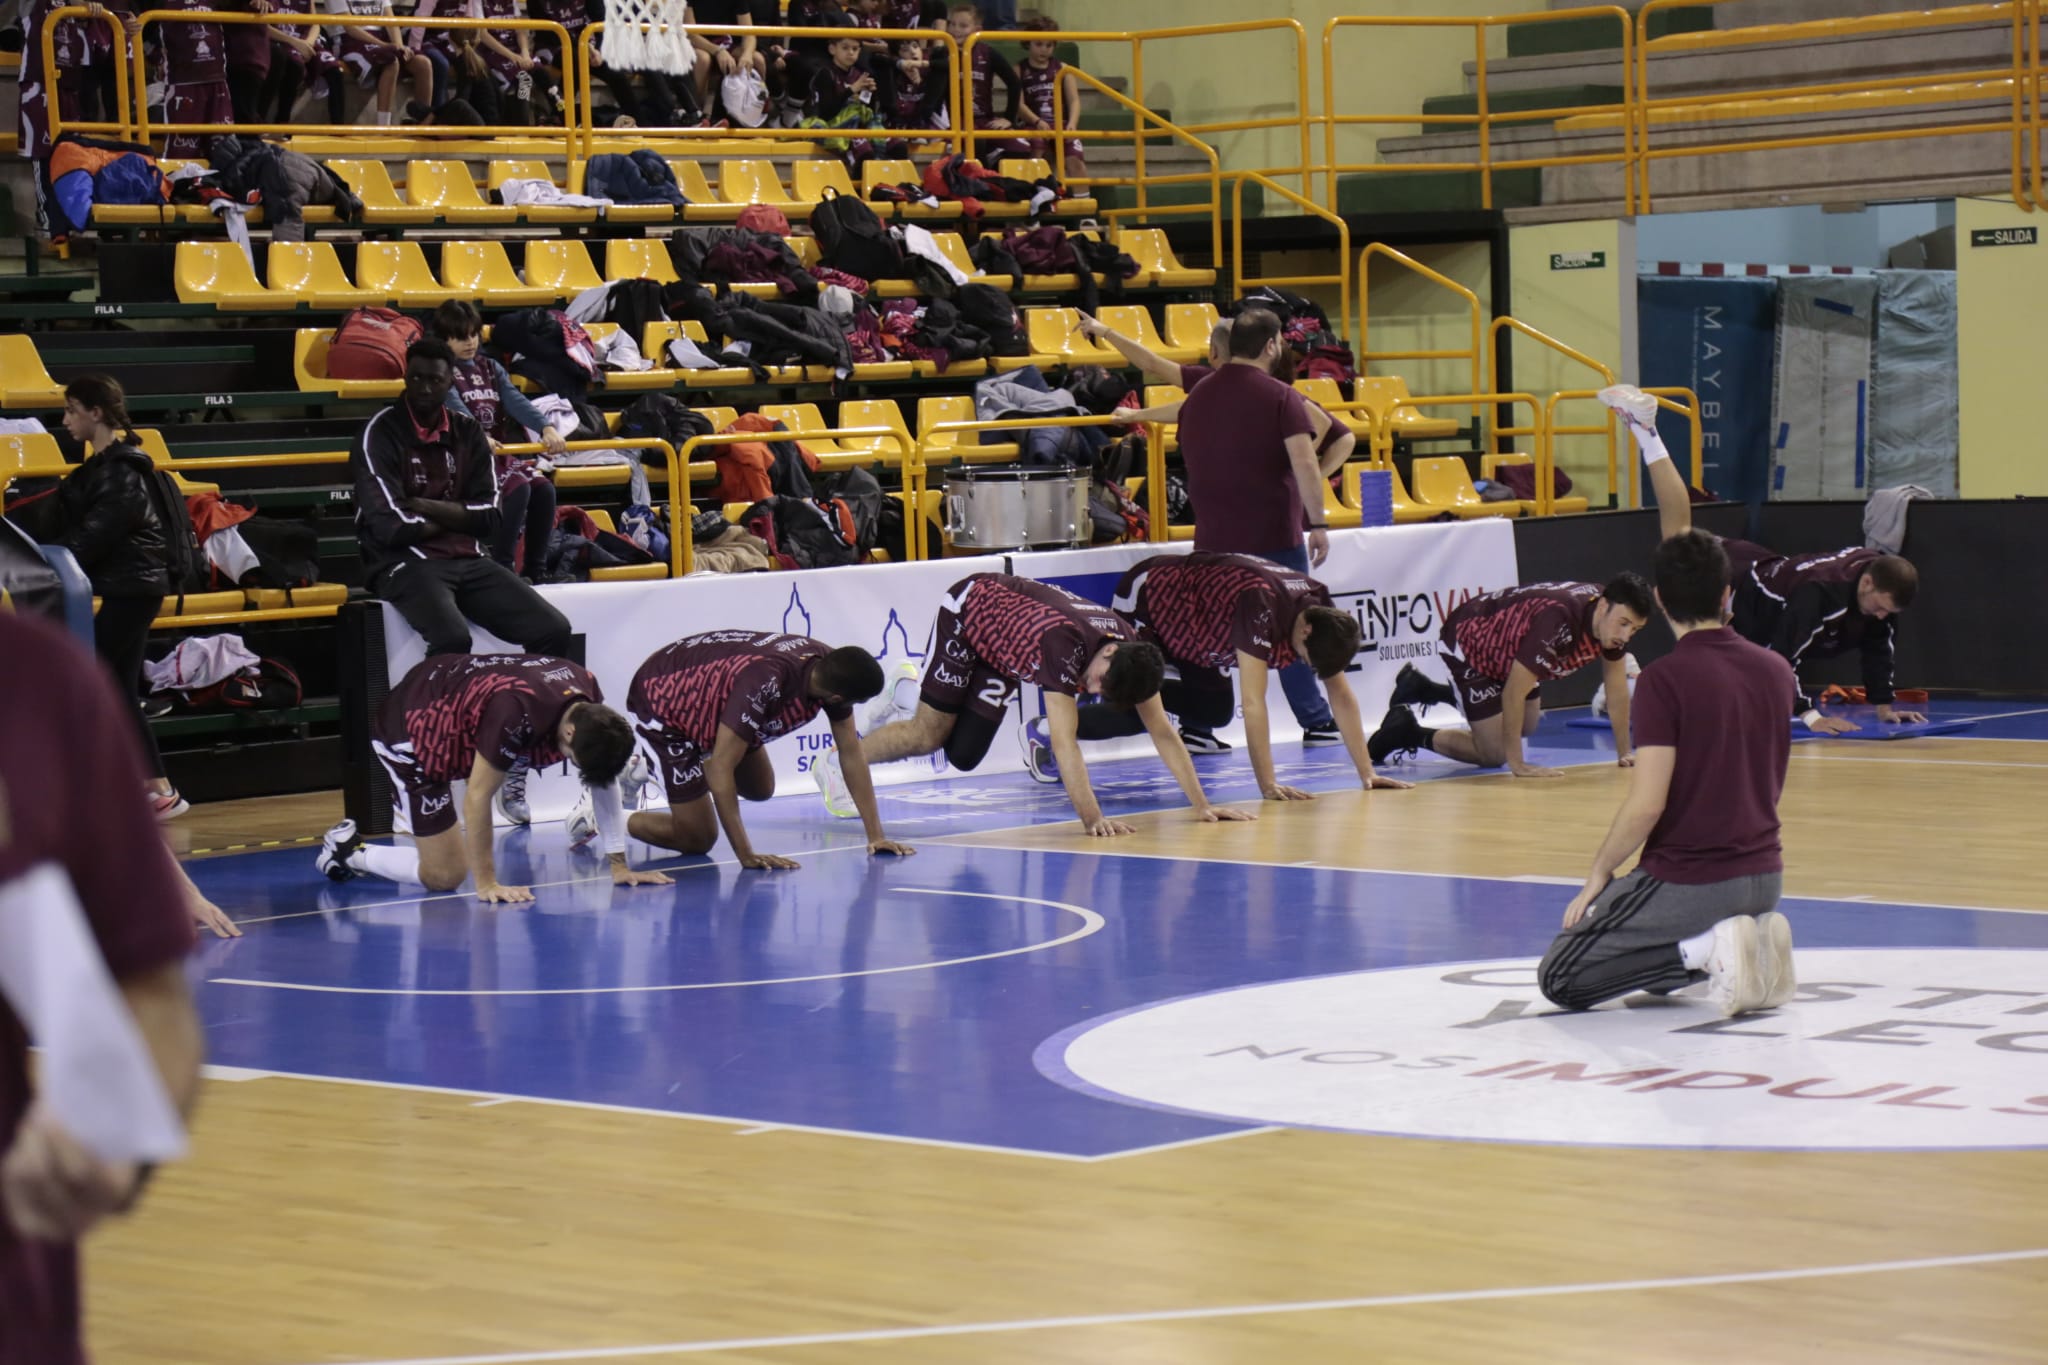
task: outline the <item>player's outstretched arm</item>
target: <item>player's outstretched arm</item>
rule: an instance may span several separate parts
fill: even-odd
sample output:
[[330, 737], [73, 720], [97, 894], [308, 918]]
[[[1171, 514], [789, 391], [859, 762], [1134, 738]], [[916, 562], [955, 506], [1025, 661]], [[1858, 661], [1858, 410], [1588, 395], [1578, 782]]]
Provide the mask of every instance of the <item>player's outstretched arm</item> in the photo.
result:
[[887, 839], [879, 814], [870, 772], [854, 719], [850, 713], [845, 719], [830, 722], [835, 745], [840, 755], [841, 773], [863, 823], [870, 853], [909, 856], [915, 853], [913, 847]]
[[801, 866], [796, 860], [777, 855], [757, 853], [753, 850], [741, 817], [737, 784], [737, 770], [749, 747], [744, 739], [728, 725], [720, 724], [711, 754], [706, 761], [706, 779], [718, 820], [740, 866], [752, 870], [793, 869]]
[[503, 782], [505, 774], [480, 754], [474, 760], [464, 799], [463, 837], [469, 869], [474, 879], [477, 899], [489, 903], [524, 903], [535, 900], [529, 887], [501, 885], [496, 877], [493, 844], [493, 818], [492, 799]]
[[1312, 800], [1314, 794], [1278, 783], [1272, 754], [1269, 711], [1267, 701], [1269, 669], [1266, 660], [1239, 649], [1236, 658], [1247, 749], [1257, 785], [1263, 798], [1272, 801]]
[[1329, 704], [1344, 744], [1357, 772], [1363, 789], [1368, 791], [1380, 789], [1411, 790], [1414, 784], [1377, 774], [1371, 761], [1367, 745], [1369, 737], [1354, 693], [1345, 677], [1340, 674], [1323, 680]]
[[1132, 827], [1126, 823], [1104, 817], [1093, 793], [1078, 741], [1078, 707], [1074, 697], [1048, 691], [1044, 696], [1050, 740], [1062, 784], [1087, 834], [1094, 837], [1113, 837], [1133, 833]]
[[1190, 757], [1173, 721], [1165, 710], [1161, 699], [1155, 694], [1136, 708], [1157, 751], [1188, 799], [1196, 819], [1205, 822], [1235, 822], [1256, 820], [1254, 813], [1211, 804], [1201, 786]]
[[1615, 660], [1602, 660], [1606, 703], [1617, 753], [1617, 764], [1622, 767], [1634, 767], [1630, 721], [1632, 697], [1628, 685], [1626, 658]]

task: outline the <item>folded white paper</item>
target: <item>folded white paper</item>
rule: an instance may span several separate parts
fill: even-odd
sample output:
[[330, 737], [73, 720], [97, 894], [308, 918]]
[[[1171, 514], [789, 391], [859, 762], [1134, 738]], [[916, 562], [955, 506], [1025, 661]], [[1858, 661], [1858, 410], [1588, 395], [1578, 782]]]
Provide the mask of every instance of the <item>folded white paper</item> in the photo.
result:
[[0, 991], [43, 1054], [38, 1074], [38, 1092], [57, 1122], [88, 1150], [106, 1161], [164, 1161], [185, 1155], [185, 1131], [133, 1017], [107, 969], [68, 875], [54, 863], [44, 863], [0, 887]]

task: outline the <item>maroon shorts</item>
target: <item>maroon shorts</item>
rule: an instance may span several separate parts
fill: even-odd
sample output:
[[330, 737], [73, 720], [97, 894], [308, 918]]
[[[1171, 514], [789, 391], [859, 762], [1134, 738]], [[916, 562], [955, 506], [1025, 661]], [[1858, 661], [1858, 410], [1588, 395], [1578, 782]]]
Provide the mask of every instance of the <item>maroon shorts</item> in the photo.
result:
[[706, 754], [694, 740], [674, 729], [636, 717], [636, 730], [651, 751], [660, 767], [670, 808], [674, 810], [708, 795], [708, 781], [705, 770]]
[[1438, 656], [1448, 669], [1450, 682], [1457, 695], [1458, 706], [1468, 723], [1475, 724], [1501, 715], [1504, 680], [1487, 677], [1473, 669], [1455, 651], [1455, 645], [1448, 640], [1439, 645]]
[[410, 50], [386, 43], [358, 38], [352, 32], [342, 36], [340, 60], [353, 71], [359, 81], [367, 82], [368, 77], [411, 56]]
[[941, 609], [936, 620], [920, 691], [920, 700], [937, 711], [956, 716], [966, 712], [994, 725], [1001, 723], [1009, 700], [1016, 690], [1017, 683], [979, 660], [965, 639], [961, 618], [951, 607]]
[[419, 767], [409, 739], [392, 742], [379, 738], [373, 741], [373, 751], [400, 793], [412, 835], [426, 838], [457, 828], [459, 814], [454, 807], [451, 782], [428, 780]]
[[[165, 105], [165, 121], [170, 124], [207, 124], [230, 125], [234, 122], [232, 100], [229, 88], [223, 80], [169, 86]], [[212, 134], [180, 133], [167, 136], [164, 153], [167, 158], [204, 159]]]

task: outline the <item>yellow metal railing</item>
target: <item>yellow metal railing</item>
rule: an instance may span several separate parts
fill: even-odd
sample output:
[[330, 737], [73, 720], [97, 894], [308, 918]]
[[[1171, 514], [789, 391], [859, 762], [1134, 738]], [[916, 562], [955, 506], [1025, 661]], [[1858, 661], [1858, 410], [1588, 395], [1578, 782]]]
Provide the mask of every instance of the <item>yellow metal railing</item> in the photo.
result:
[[75, 20], [106, 23], [111, 35], [111, 51], [121, 52], [126, 36], [121, 13], [102, 8], [96, 16], [87, 5], [67, 5], [50, 12], [39, 36], [31, 37], [40, 43], [47, 126], [51, 142], [66, 131], [90, 134], [111, 134], [123, 140], [141, 140], [135, 136], [131, 116], [133, 105], [128, 64], [117, 60], [113, 63], [116, 89], [115, 111], [119, 117], [113, 121], [64, 121], [57, 89], [58, 71], [55, 61], [55, 34], [60, 23]]
[[[1304, 195], [1285, 188], [1263, 174], [1255, 172], [1235, 172], [1230, 177], [1232, 188], [1232, 278], [1239, 293], [1257, 287], [1313, 287], [1334, 284], [1338, 287], [1336, 314], [1337, 326], [1341, 329], [1352, 291], [1351, 230], [1343, 218], [1318, 205]], [[1337, 272], [1332, 274], [1269, 276], [1255, 276], [1248, 271], [1244, 241], [1243, 191], [1248, 180], [1300, 207], [1307, 215], [1320, 218], [1334, 225], [1337, 232]]]
[[[759, 443], [772, 432], [744, 431], [692, 436], [679, 449], [670, 451], [668, 490], [669, 528], [673, 576], [683, 576], [694, 569], [694, 548], [687, 500], [675, 473], [678, 462], [687, 469], [689, 482], [721, 476], [713, 457], [700, 461], [693, 457], [714, 448], [745, 443]], [[893, 465], [901, 471], [904, 490], [910, 490], [916, 473], [913, 442], [905, 433], [883, 426], [866, 427], [842, 427], [786, 432], [787, 437], [801, 443], [849, 438], [886, 440], [898, 447]], [[893, 464], [879, 449], [848, 452], [814, 452], [822, 470]], [[616, 440], [597, 444], [616, 448], [636, 443]], [[912, 558], [921, 557], [909, 551], [911, 532], [906, 524], [906, 547]], [[649, 441], [637, 444], [665, 447], [665, 443]]]
[[[1485, 386], [1482, 377], [1482, 307], [1475, 291], [1384, 243], [1372, 242], [1361, 253], [1355, 277], [1357, 296], [1356, 368], [1363, 375], [1374, 361], [1411, 360], [1468, 360], [1470, 369], [1469, 392], [1477, 393]], [[1470, 344], [1468, 348], [1423, 350], [1374, 350], [1370, 344], [1369, 324], [1370, 266], [1373, 258], [1385, 259], [1429, 283], [1456, 295], [1464, 304], [1469, 318]]]

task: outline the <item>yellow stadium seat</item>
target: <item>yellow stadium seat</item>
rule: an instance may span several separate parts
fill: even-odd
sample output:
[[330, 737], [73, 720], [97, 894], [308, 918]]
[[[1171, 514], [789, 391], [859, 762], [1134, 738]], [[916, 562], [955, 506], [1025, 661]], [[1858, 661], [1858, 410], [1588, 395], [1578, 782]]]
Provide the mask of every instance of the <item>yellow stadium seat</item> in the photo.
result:
[[1473, 484], [1463, 458], [1453, 457], [1416, 458], [1411, 465], [1417, 501], [1439, 512], [1448, 511], [1462, 519], [1490, 516], [1518, 517], [1522, 512], [1521, 504], [1517, 501], [1489, 502], [1482, 500]]
[[708, 222], [733, 222], [745, 205], [724, 199], [711, 188], [700, 162], [689, 158], [671, 158], [669, 164], [677, 179], [679, 188], [688, 205], [684, 215], [689, 221]]
[[1338, 420], [1343, 422], [1359, 438], [1370, 438], [1372, 419], [1363, 409], [1340, 410], [1338, 406], [1346, 402], [1339, 384], [1331, 378], [1296, 379], [1294, 387], [1306, 397], [1322, 407]]
[[787, 210], [798, 206], [785, 189], [772, 162], [758, 159], [722, 160], [719, 164], [720, 189], [719, 200], [741, 205], [764, 204]]
[[[862, 199], [870, 199], [870, 193], [875, 185], [922, 184], [922, 172], [910, 160], [871, 160], [862, 163], [860, 189]], [[957, 218], [962, 215], [958, 203], [947, 201], [931, 207], [915, 202], [896, 203], [876, 207], [877, 214], [887, 219], [892, 216], [908, 219], [933, 218]]]
[[357, 276], [360, 287], [377, 291], [402, 307], [420, 308], [433, 306], [456, 296], [457, 292], [434, 278], [419, 242], [411, 240], [364, 242], [357, 249]]
[[605, 282], [593, 267], [588, 250], [582, 242], [573, 240], [544, 241], [531, 239], [525, 246], [524, 281], [528, 286], [548, 289], [554, 298], [568, 300], [587, 289], [600, 286]]
[[67, 472], [72, 466], [66, 460], [54, 437], [44, 433], [0, 434], [0, 485], [4, 485], [7, 480], [25, 472], [41, 475], [55, 475]]
[[435, 210], [410, 203], [400, 197], [384, 163], [370, 159], [341, 158], [327, 161], [326, 165], [344, 180], [363, 204], [362, 222], [371, 225], [415, 225], [432, 223], [437, 215]]
[[442, 244], [441, 282], [461, 298], [475, 300], [489, 308], [539, 306], [554, 302], [558, 296], [551, 287], [524, 284], [514, 272], [502, 242], [495, 240], [480, 241], [453, 241]]
[[1216, 283], [1216, 272], [1211, 269], [1192, 269], [1181, 266], [1162, 229], [1124, 229], [1116, 237], [1118, 248], [1133, 258], [1139, 266], [1139, 273], [1131, 283], [1167, 288], [1210, 288]]
[[846, 400], [840, 403], [838, 421], [841, 428], [885, 428], [902, 438], [901, 444], [882, 437], [839, 437], [840, 448], [850, 451], [871, 451], [879, 458], [896, 465], [912, 448], [908, 430], [899, 405], [893, 400]]
[[801, 437], [803, 442], [814, 454], [841, 453], [842, 448], [836, 439], [816, 437], [806, 434], [830, 429], [820, 409], [814, 402], [796, 403], [763, 403], [757, 409], [759, 415], [771, 421], [779, 421], [791, 432]]
[[[1481, 479], [1498, 480], [1500, 468], [1509, 465], [1529, 466], [1535, 463], [1532, 455], [1504, 453], [1481, 455]], [[1581, 495], [1552, 497], [1552, 515], [1584, 514], [1589, 508], [1589, 500]], [[1537, 515], [1537, 505], [1534, 499], [1520, 499], [1519, 504], [1523, 516]]]
[[921, 397], [918, 402], [918, 438], [926, 460], [943, 462], [955, 458], [961, 446], [974, 447], [991, 455], [1015, 456], [1018, 450], [1014, 443], [982, 446], [980, 432], [934, 431], [942, 423], [971, 422], [977, 420], [972, 394]]
[[[1005, 158], [999, 172], [1006, 177], [1034, 182], [1052, 175], [1052, 167], [1046, 159], [1030, 158]], [[1078, 196], [1059, 199], [1052, 210], [1058, 214], [1091, 215], [1097, 211], [1097, 201], [1094, 197]], [[1028, 213], [1028, 204], [1015, 207]]]
[[317, 583], [289, 589], [242, 589], [246, 607], [259, 610], [272, 610], [293, 607], [338, 607], [348, 600], [348, 587], [338, 583]]
[[[934, 242], [941, 255], [957, 269], [969, 277], [969, 282], [984, 283], [996, 283], [980, 273], [971, 260], [964, 242], [956, 231], [933, 233]], [[882, 298], [907, 298], [919, 296], [917, 283], [909, 279], [899, 278], [871, 282], [875, 293]], [[1007, 278], [999, 283], [1007, 291], [1008, 283]]]
[[379, 292], [360, 288], [350, 282], [333, 245], [328, 242], [273, 242], [268, 247], [267, 269], [271, 290], [290, 295], [315, 308], [330, 309], [382, 304], [387, 297]]
[[714, 405], [695, 408], [711, 424], [714, 432], [723, 432], [737, 420], [739, 414], [735, 407]]
[[490, 203], [478, 191], [467, 162], [446, 160], [413, 160], [408, 163], [406, 189], [408, 203], [432, 209], [439, 218], [451, 224], [489, 224], [508, 225], [518, 221], [517, 209]]
[[695, 321], [655, 321], [647, 324], [642, 343], [643, 353], [664, 366], [673, 367], [677, 378], [687, 387], [693, 388], [743, 385], [753, 383], [753, 372], [743, 367], [724, 367], [709, 369], [691, 369], [675, 367], [667, 352], [668, 343], [679, 336], [688, 338], [709, 354], [711, 346], [702, 324]]
[[256, 278], [249, 260], [239, 245], [224, 241], [186, 241], [177, 243], [174, 271], [177, 296], [182, 303], [209, 303], [218, 308], [244, 311], [293, 309], [300, 302], [294, 296], [266, 289]]
[[61, 408], [64, 403], [63, 389], [48, 372], [40, 358], [33, 338], [25, 333], [0, 334], [0, 408], [15, 409]]
[[1189, 363], [1201, 359], [1201, 354], [1169, 344], [1159, 333], [1147, 308], [1141, 305], [1106, 305], [1098, 309], [1097, 316], [1101, 322], [1123, 336], [1134, 340], [1161, 357], [1181, 363]]
[[1354, 394], [1358, 400], [1371, 403], [1383, 423], [1390, 424], [1394, 438], [1409, 440], [1435, 440], [1455, 437], [1461, 430], [1459, 423], [1450, 418], [1428, 416], [1421, 410], [1405, 403], [1411, 397], [1405, 378], [1396, 376], [1360, 376], [1354, 380]]
[[[663, 580], [668, 576], [668, 565], [658, 562], [651, 564], [639, 564], [591, 568], [590, 581], [595, 582]], [[586, 513], [600, 530], [617, 534], [617, 529], [609, 511], [602, 509], [586, 509]]]
[[[683, 379], [682, 372], [669, 364], [664, 352], [646, 353], [642, 355], [653, 363], [653, 368], [639, 371], [623, 370], [605, 370], [602, 385], [608, 390], [616, 392], [639, 392], [671, 389]], [[595, 341], [619, 329], [616, 323], [590, 322], [583, 324]]]
[[1168, 342], [1177, 348], [1194, 351], [1197, 363], [1208, 355], [1210, 336], [1221, 320], [1217, 306], [1209, 303], [1183, 304], [1167, 304], [1165, 335]]
[[625, 279], [644, 278], [663, 283], [677, 282], [678, 278], [665, 241], [636, 238], [613, 238], [606, 243], [605, 279], [613, 281]]
[[[487, 164], [485, 188], [493, 193], [508, 180], [536, 180], [556, 183], [545, 162], [537, 159], [494, 159]], [[595, 223], [600, 211], [595, 207], [556, 205], [521, 205], [516, 209], [519, 221], [533, 223]]]
[[328, 378], [326, 374], [327, 351], [334, 330], [305, 328], [296, 330], [294, 338], [294, 370], [299, 391], [310, 393], [330, 393], [343, 398], [386, 399], [398, 397], [403, 391], [402, 380], [341, 380]]
[[808, 206], [823, 201], [827, 189], [852, 198], [861, 198], [859, 190], [855, 187], [844, 163], [836, 159], [794, 160], [791, 169], [791, 195], [798, 203]]
[[1032, 308], [1024, 310], [1028, 344], [1033, 352], [1052, 356], [1063, 362], [1074, 364], [1101, 364], [1121, 367], [1124, 363], [1120, 353], [1094, 342], [1079, 330], [1079, 310], [1067, 308]]

